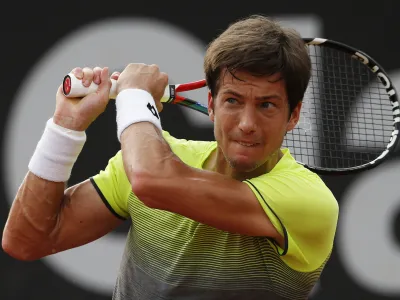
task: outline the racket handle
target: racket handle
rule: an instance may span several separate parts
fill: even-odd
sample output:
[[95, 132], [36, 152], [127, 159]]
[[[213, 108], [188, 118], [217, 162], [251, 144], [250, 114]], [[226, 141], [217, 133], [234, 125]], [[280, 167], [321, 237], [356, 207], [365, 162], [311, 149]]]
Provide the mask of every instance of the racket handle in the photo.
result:
[[[80, 98], [84, 97], [89, 94], [97, 91], [98, 85], [93, 82], [91, 84], [88, 88], [84, 86], [81, 79], [76, 78], [74, 74], [70, 73], [64, 77], [63, 84], [63, 92], [66, 97], [71, 98]], [[161, 102], [167, 102], [171, 101], [171, 90], [174, 90], [174, 85], [167, 85], [165, 90], [164, 95], [161, 100]], [[115, 99], [117, 95], [116, 86], [117, 81], [115, 79], [111, 79], [112, 85], [110, 89], [109, 99]]]
[[[91, 93], [97, 92], [98, 86], [96, 83], [92, 82], [90, 86], [86, 87], [83, 84], [81, 79], [76, 78], [74, 74], [70, 73], [64, 77], [63, 82], [63, 92], [66, 97], [71, 98], [81, 98]], [[116, 81], [115, 79], [111, 79], [112, 86], [111, 87], [110, 92], [110, 96], [109, 94], [110, 99], [114, 99], [117, 95], [116, 90]]]

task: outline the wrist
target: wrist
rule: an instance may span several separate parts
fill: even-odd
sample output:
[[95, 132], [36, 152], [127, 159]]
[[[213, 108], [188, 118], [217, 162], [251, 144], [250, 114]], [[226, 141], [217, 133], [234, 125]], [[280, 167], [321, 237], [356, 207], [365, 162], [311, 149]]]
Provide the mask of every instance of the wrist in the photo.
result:
[[38, 143], [34, 153], [28, 165], [30, 172], [41, 178], [55, 182], [66, 182], [70, 177], [73, 166], [77, 159], [86, 141], [86, 133], [83, 131], [77, 131], [66, 128], [54, 123], [53, 119], [49, 119], [46, 124], [46, 126], [42, 136]]
[[80, 132], [85, 131], [88, 127], [88, 125], [83, 122], [72, 117], [68, 117], [60, 115], [54, 114], [52, 120], [55, 125], [71, 130]]
[[121, 137], [122, 133], [126, 128], [135, 123], [144, 122], [149, 122], [156, 126], [160, 131], [162, 130], [160, 118], [159, 114], [157, 110], [155, 102], [152, 96], [148, 91], [140, 89], [125, 89], [120, 92], [116, 98], [117, 120], [117, 130], [118, 140], [121, 141]]

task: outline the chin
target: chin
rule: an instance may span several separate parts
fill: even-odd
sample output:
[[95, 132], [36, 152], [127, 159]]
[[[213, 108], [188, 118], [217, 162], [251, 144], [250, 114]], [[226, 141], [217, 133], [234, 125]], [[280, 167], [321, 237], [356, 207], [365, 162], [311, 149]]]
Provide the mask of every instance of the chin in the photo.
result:
[[229, 159], [228, 161], [232, 169], [233, 169], [239, 172], [249, 172], [253, 171], [259, 167], [259, 166], [256, 162], [252, 161], [247, 161], [239, 159]]

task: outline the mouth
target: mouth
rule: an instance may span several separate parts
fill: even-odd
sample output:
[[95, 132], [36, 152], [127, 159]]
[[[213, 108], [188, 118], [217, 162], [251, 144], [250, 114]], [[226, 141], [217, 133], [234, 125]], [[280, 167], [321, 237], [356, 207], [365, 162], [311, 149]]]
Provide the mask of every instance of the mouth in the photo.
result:
[[249, 142], [241, 141], [237, 141], [235, 142], [242, 146], [247, 147], [255, 147], [259, 145], [259, 143]]

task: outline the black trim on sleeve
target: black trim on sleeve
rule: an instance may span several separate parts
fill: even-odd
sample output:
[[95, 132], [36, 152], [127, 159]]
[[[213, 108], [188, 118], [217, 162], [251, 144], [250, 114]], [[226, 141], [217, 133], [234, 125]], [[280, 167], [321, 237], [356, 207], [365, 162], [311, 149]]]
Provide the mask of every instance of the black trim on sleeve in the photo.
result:
[[103, 202], [106, 206], [111, 212], [114, 215], [118, 218], [122, 220], [127, 220], [127, 219], [121, 216], [114, 210], [106, 199], [105, 197], [92, 177], [90, 178], [90, 182], [91, 182], [98, 193]]
[[[284, 250], [282, 254], [279, 255], [282, 256], [283, 256], [287, 254], [288, 248], [288, 238], [287, 231], [285, 227], [277, 215], [272, 209], [264, 198], [260, 192], [254, 184], [248, 180], [244, 180], [247, 182], [255, 189], [262, 199], [267, 206], [278, 220], [283, 230], [284, 236]], [[277, 241], [273, 240], [274, 244], [276, 244], [276, 242]], [[279, 254], [279, 251], [278, 252]]]

